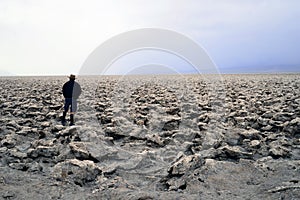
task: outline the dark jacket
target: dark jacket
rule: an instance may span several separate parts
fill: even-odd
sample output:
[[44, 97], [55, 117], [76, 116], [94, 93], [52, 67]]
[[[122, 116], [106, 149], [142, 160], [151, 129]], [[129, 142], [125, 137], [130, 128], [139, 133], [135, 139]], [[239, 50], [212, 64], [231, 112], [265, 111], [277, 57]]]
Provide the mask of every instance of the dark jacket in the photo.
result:
[[76, 99], [80, 96], [81, 92], [81, 88], [79, 84], [73, 80], [70, 80], [64, 84], [63, 87], [63, 96], [66, 98], [72, 98]]

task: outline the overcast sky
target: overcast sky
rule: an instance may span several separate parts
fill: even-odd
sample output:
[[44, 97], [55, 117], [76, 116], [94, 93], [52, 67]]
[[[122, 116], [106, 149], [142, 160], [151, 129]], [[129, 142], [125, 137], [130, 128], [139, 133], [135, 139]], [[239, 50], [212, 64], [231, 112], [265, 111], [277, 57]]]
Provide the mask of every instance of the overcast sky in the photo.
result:
[[[300, 72], [300, 11], [300, 1], [294, 0], [211, 0], [207, 1], [197, 0], [112, 0], [108, 1], [90, 0], [79, 1], [73, 0], [0, 0], [0, 74], [29, 75], [60, 75], [74, 73], [78, 73], [84, 61], [95, 48], [113, 36], [132, 30], [142, 28], [162, 28], [172, 30], [185, 35], [191, 38], [204, 48], [222, 72], [244, 73], [251, 72]], [[185, 66], [176, 58], [172, 61], [171, 57], [163, 54], [152, 63], [161, 64], [166, 57], [165, 65], [180, 65], [182, 72], [186, 71]], [[128, 65], [136, 65], [132, 54], [130, 61], [125, 59]], [[148, 66], [150, 55], [148, 60], [138, 65]]]

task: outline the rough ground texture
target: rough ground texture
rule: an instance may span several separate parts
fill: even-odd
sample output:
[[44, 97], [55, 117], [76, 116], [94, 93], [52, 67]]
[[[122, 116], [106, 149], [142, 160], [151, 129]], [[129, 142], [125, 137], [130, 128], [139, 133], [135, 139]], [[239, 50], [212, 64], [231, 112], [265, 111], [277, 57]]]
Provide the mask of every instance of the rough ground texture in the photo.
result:
[[63, 102], [61, 91], [62, 84], [67, 80], [61, 77], [21, 77], [1, 78], [0, 115], [0, 198], [5, 199], [300, 199], [300, 75], [226, 75], [219, 79], [196, 76], [102, 77], [79, 77], [84, 92], [79, 101], [79, 108], [76, 118], [76, 126], [69, 127], [60, 125], [59, 118], [61, 114]]

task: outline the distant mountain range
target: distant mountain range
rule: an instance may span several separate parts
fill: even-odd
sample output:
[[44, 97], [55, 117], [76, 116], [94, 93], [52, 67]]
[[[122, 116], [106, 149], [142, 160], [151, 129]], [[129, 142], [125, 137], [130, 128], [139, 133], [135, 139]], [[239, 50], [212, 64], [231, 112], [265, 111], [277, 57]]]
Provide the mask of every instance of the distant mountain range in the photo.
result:
[[0, 70], [0, 76], [17, 76], [14, 74], [4, 70]]
[[[268, 66], [256, 67], [250, 66], [246, 66], [244, 67], [219, 67], [218, 70], [221, 74], [252, 74], [259, 73], [257, 74], [264, 73], [262, 74], [277, 73], [300, 73], [300, 66]], [[187, 68], [183, 68], [177, 67], [177, 72], [173, 70], [163, 66], [155, 65], [146, 65], [135, 69], [134, 70], [129, 72], [128, 74], [142, 75], [149, 74], [179, 74], [177, 73], [183, 74], [187, 74], [204, 73], [202, 74], [211, 73], [216, 73], [216, 71], [214, 70], [201, 71], [199, 72], [193, 68], [189, 67]]]
[[[262, 66], [258, 67], [254, 66], [232, 67], [218, 67], [218, 71], [222, 74], [253, 74], [258, 73], [258, 74], [262, 73], [264, 74], [283, 73], [300, 73], [300, 64], [299, 66], [293, 65], [285, 65], [287, 66], [282, 65], [278, 65], [276, 66]], [[192, 73], [197, 73], [197, 71], [193, 69], [188, 69], [190, 70], [180, 71], [185, 74]], [[200, 73], [207, 73], [204, 71], [200, 71]]]
[[226, 74], [237, 73], [235, 74], [254, 73], [300, 73], [300, 64], [299, 66], [291, 65], [285, 65], [287, 66], [282, 65], [278, 65], [276, 66], [259, 66], [261, 67], [251, 66], [237, 67], [221, 68], [219, 69], [220, 73]]

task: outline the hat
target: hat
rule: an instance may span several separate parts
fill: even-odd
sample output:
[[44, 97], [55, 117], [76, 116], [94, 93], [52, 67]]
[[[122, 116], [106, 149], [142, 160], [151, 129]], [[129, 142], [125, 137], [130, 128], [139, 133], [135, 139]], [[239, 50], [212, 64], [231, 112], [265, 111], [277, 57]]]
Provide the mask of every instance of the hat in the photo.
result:
[[69, 77], [69, 78], [74, 80], [75, 79], [75, 75], [71, 74]]

